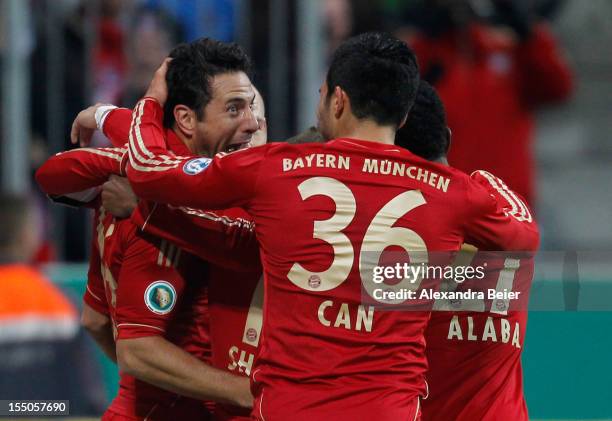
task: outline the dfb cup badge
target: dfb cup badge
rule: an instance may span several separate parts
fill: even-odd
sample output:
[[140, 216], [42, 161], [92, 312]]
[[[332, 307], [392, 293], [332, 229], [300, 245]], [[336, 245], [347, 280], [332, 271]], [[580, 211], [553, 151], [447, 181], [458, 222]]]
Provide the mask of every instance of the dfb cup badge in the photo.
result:
[[246, 332], [246, 337], [249, 342], [255, 342], [257, 338], [257, 331], [253, 328], [248, 328], [248, 330]]

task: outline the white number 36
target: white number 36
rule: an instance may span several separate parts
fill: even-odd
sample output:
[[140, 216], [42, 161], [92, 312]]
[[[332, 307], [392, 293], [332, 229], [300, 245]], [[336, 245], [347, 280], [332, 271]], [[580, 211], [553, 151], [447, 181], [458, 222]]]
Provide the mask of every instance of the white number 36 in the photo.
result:
[[[292, 283], [303, 289], [311, 291], [327, 291], [337, 287], [347, 280], [353, 266], [354, 258], [354, 249], [350, 240], [342, 231], [349, 226], [356, 214], [357, 206], [353, 193], [345, 184], [335, 179], [327, 177], [315, 177], [304, 181], [297, 187], [303, 200], [318, 195], [323, 195], [332, 199], [337, 207], [334, 215], [328, 219], [314, 222], [313, 238], [325, 241], [333, 248], [334, 253], [332, 262], [328, 268], [321, 272], [311, 272], [298, 263], [294, 263], [287, 276]], [[373, 219], [363, 237], [359, 258], [359, 268], [362, 279], [367, 279], [372, 272], [372, 266], [377, 264], [380, 256], [386, 247], [399, 246], [407, 252], [413, 263], [427, 262], [427, 250], [424, 240], [414, 231], [408, 228], [392, 226], [405, 214], [427, 202], [419, 190], [412, 190], [401, 193], [383, 206]], [[320, 283], [308, 282], [314, 277], [319, 277]], [[393, 288], [401, 287], [405, 280]], [[409, 288], [419, 287], [413, 284]], [[419, 252], [412, 255], [411, 252]]]

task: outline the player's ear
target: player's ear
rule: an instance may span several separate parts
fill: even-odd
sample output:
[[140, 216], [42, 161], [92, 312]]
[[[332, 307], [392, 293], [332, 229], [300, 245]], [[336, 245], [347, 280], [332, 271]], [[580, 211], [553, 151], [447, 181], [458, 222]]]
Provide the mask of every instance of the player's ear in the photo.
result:
[[196, 129], [197, 117], [195, 111], [185, 105], [179, 104], [175, 106], [173, 111], [177, 128], [178, 128], [184, 133], [189, 136], [193, 135]]
[[448, 128], [447, 126], [446, 131], [447, 140], [446, 149], [446, 154], [447, 156], [449, 152], [451, 147], [452, 137], [452, 131], [449, 126]]
[[345, 92], [337, 85], [334, 89], [333, 99], [334, 103], [334, 114], [335, 118], [340, 118], [344, 111], [347, 104], [348, 98]]

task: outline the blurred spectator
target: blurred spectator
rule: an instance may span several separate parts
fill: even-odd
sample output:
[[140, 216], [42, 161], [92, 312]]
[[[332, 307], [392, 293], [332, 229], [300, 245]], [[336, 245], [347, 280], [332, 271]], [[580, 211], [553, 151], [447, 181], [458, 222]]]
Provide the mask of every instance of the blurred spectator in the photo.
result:
[[[35, 139], [41, 139], [48, 145], [51, 140], [47, 139], [48, 131], [48, 117], [49, 111], [48, 84], [53, 83], [58, 84], [63, 88], [61, 92], [63, 99], [63, 110], [55, 110], [55, 118], [62, 120], [57, 122], [63, 129], [63, 133], [69, 133], [72, 116], [79, 112], [88, 101], [85, 90], [86, 84], [86, 76], [88, 68], [87, 61], [85, 25], [86, 11], [82, 2], [72, 7], [60, 7], [60, 11], [50, 13], [50, 8], [59, 7], [62, 3], [47, 2], [40, 2], [40, 7], [33, 9], [36, 22], [36, 37], [35, 48], [31, 58], [31, 110], [33, 135]], [[48, 32], [48, 20], [52, 19], [52, 15], [60, 29], [61, 54], [55, 53]], [[59, 62], [57, 65], [61, 66], [63, 78], [61, 82], [49, 80], [47, 76], [49, 72], [49, 58], [54, 55]], [[61, 151], [70, 147], [69, 137], [66, 136]], [[42, 156], [47, 156], [49, 152], [44, 152]]]
[[327, 55], [329, 58], [339, 45], [347, 38], [351, 35], [353, 28], [353, 19], [351, 3], [349, 0], [328, 0], [323, 3], [323, 14], [325, 18], [325, 26], [327, 34]]
[[209, 37], [228, 42], [233, 40], [235, 28], [234, 23], [236, 1], [232, 0], [146, 0], [145, 4], [151, 8], [157, 8], [165, 10], [173, 15], [176, 19], [182, 23], [184, 32], [184, 41], [189, 42], [201, 37]]
[[175, 19], [163, 10], [146, 7], [135, 11], [129, 27], [127, 41], [128, 71], [125, 89], [121, 104], [130, 108], [141, 98], [148, 86], [152, 75], [169, 52], [172, 47], [181, 41], [181, 29]]
[[39, 246], [39, 235], [38, 222], [33, 208], [28, 201], [24, 197], [7, 194], [0, 194], [0, 265], [15, 264], [27, 264], [34, 255]]
[[[89, 101], [86, 89], [89, 72], [86, 29], [95, 28], [93, 24], [87, 25], [87, 12], [84, 1], [38, 1], [33, 9], [36, 25], [35, 49], [31, 57], [31, 88], [30, 92], [32, 139], [31, 153], [35, 168], [49, 154], [70, 148], [69, 132], [72, 119]], [[59, 236], [67, 239], [65, 250], [59, 250], [58, 254], [68, 261], [85, 261], [87, 246], [87, 234], [86, 215], [73, 210], [59, 212], [59, 216], [49, 225], [55, 224], [54, 229], [62, 232]], [[60, 74], [57, 79], [52, 79], [48, 76], [51, 71], [49, 65], [53, 65]], [[50, 86], [54, 87], [60, 98], [50, 96]], [[50, 32], [56, 32], [58, 39], [50, 36]], [[48, 253], [41, 249], [41, 259]]]
[[118, 18], [121, 8], [120, 0], [105, 0], [101, 2], [97, 41], [93, 51], [92, 66], [94, 73], [94, 90], [91, 102], [118, 103], [121, 97], [126, 68], [126, 61], [124, 49], [124, 34]]
[[8, 399], [55, 399], [70, 400], [70, 413], [76, 415], [97, 414], [104, 404], [104, 395], [99, 374], [90, 357], [91, 349], [87, 349], [79, 332], [78, 313], [74, 306], [55, 285], [36, 269], [28, 264], [39, 245], [38, 224], [34, 208], [25, 197], [0, 193], [0, 282], [3, 293], [0, 298], [0, 395]]
[[0, 298], [0, 395], [8, 399], [70, 399], [71, 414], [95, 413], [103, 402], [104, 397], [100, 388], [95, 386], [97, 379], [88, 358], [84, 358], [81, 338], [78, 334], [78, 315], [75, 308], [59, 289], [34, 268], [28, 264], [39, 244], [34, 209], [28, 200], [20, 196], [0, 194], [0, 282], [3, 293]]
[[[572, 77], [569, 67], [559, 51], [554, 37], [545, 24], [537, 21], [525, 2], [505, 0], [493, 0], [478, 3], [467, 0], [426, 0], [408, 10], [407, 20], [412, 20], [416, 27], [416, 33], [407, 28], [400, 29], [399, 34], [414, 48], [419, 60], [422, 76], [436, 87], [447, 108], [449, 125], [454, 133], [449, 158], [450, 164], [468, 173], [478, 169], [489, 170], [507, 182], [510, 188], [520, 193], [532, 204], [534, 197], [534, 159], [532, 153], [532, 140], [534, 136], [533, 112], [540, 105], [566, 100], [572, 91]], [[491, 14], [489, 23], [479, 17], [471, 4], [490, 6], [478, 10]]]

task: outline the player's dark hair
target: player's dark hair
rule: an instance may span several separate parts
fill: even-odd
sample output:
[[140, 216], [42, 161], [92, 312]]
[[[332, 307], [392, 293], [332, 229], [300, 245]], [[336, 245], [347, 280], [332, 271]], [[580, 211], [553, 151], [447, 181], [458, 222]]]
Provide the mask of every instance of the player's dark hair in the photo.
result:
[[349, 97], [353, 114], [360, 119], [372, 119], [380, 125], [399, 125], [410, 109], [414, 101], [418, 85], [419, 75], [417, 61], [413, 51], [403, 42], [387, 33], [369, 32], [351, 38], [338, 47], [332, 58], [326, 79], [329, 99], [337, 85], [344, 90]]
[[164, 107], [164, 127], [171, 128], [175, 121], [173, 111], [176, 105], [182, 104], [194, 110], [199, 121], [204, 117], [204, 108], [210, 101], [212, 97], [211, 86], [211, 79], [218, 74], [237, 72], [244, 72], [249, 76], [251, 65], [250, 60], [247, 54], [238, 44], [223, 42], [208, 38], [201, 38], [191, 42], [178, 45], [168, 55], [173, 59], [169, 64], [166, 79], [168, 86], [168, 97]]
[[419, 85], [415, 102], [408, 115], [408, 118], [405, 125], [397, 131], [395, 143], [400, 146], [425, 159], [434, 161], [446, 155], [449, 145], [450, 140], [447, 125], [446, 114], [444, 106], [435, 89], [428, 83], [422, 80]]

